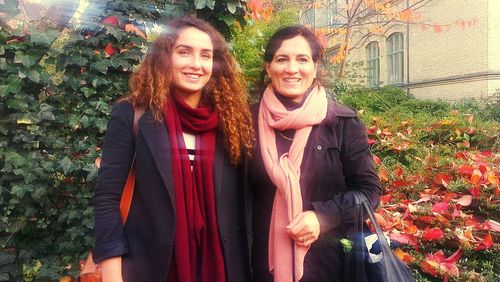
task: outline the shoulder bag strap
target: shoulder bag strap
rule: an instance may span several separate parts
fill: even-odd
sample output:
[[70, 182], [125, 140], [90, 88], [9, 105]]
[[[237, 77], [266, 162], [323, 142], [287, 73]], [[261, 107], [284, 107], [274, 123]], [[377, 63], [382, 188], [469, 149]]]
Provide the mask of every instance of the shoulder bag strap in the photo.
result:
[[[132, 200], [134, 190], [135, 182], [135, 164], [136, 150], [134, 147], [134, 155], [124, 188], [120, 203], [120, 211], [122, 219], [123, 225], [126, 222], [129, 212]], [[138, 108], [134, 108], [134, 113], [133, 130], [135, 139], [137, 139], [139, 129], [138, 124], [139, 118], [145, 113], [145, 109], [141, 107], [136, 107]]]

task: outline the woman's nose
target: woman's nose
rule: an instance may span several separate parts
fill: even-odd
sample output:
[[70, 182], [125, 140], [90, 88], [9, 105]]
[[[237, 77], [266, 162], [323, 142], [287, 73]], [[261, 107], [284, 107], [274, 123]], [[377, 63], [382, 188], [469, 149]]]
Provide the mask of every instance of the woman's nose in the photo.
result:
[[197, 69], [201, 67], [201, 60], [200, 56], [196, 55], [193, 55], [190, 61], [190, 66], [193, 68]]
[[298, 67], [296, 63], [292, 61], [288, 63], [286, 67], [286, 71], [292, 73], [294, 73], [298, 71]]

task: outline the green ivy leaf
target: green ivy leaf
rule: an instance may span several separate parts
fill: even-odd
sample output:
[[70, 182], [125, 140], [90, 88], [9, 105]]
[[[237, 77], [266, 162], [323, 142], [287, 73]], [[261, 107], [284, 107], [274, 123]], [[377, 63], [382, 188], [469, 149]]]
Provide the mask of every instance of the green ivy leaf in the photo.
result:
[[21, 155], [13, 151], [8, 151], [4, 153], [5, 160], [5, 164], [8, 165], [9, 165], [14, 168], [17, 168], [24, 164], [24, 160]]
[[37, 57], [34, 56], [29, 54], [25, 54], [25, 53], [21, 51], [17, 51], [15, 54], [14, 62], [16, 63], [20, 63], [24, 66], [26, 67], [30, 67], [33, 65], [37, 62]]
[[6, 58], [0, 58], [0, 70], [6, 70], [8, 66], [6, 60]]
[[28, 107], [28, 103], [27, 105], [26, 101], [19, 99], [9, 99], [7, 103], [7, 107], [13, 109], [23, 111], [27, 109]]
[[21, 81], [17, 75], [12, 75], [14, 76], [10, 76], [7, 80], [7, 83], [3, 85], [0, 85], [0, 97], [4, 97], [10, 93], [19, 93], [21, 90]]
[[108, 69], [108, 65], [107, 61], [101, 61], [91, 64], [90, 68], [99, 72], [106, 74]]
[[112, 26], [107, 26], [106, 29], [106, 34], [110, 34], [118, 40], [116, 41], [121, 41], [123, 33], [124, 33], [123, 30], [117, 28]]
[[35, 44], [44, 45], [50, 46], [60, 34], [58, 31], [54, 30], [47, 30], [43, 32], [39, 32], [33, 31], [31, 35], [31, 42]]
[[68, 172], [70, 172], [71, 167], [72, 163], [70, 159], [67, 157], [65, 157], [61, 160], [60, 165], [63, 170], [64, 174], [68, 174]]
[[233, 14], [236, 12], [236, 7], [237, 7], [235, 2], [228, 2], [227, 5], [227, 7], [230, 13]]
[[11, 191], [11, 193], [15, 195], [19, 198], [23, 198], [26, 192], [30, 192], [28, 191], [33, 190], [28, 186], [13, 185]]
[[206, 7], [207, 5], [208, 0], [194, 0], [195, 8], [199, 10], [200, 10]]
[[212, 10], [214, 10], [215, 2], [215, 0], [207, 0], [207, 7], [211, 9]]
[[4, 55], [5, 54], [5, 50], [4, 46], [0, 46], [0, 55]]
[[40, 73], [38, 71], [34, 70], [30, 70], [27, 74], [27, 77], [31, 80], [36, 83], [39, 83], [40, 81]]

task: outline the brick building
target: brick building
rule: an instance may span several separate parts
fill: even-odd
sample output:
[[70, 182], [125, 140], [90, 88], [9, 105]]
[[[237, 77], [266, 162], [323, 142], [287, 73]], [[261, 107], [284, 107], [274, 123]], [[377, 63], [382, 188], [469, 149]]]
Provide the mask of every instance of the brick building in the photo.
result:
[[[360, 70], [366, 78], [363, 83], [374, 88], [385, 85], [396, 85], [408, 90], [418, 98], [429, 99], [457, 100], [465, 98], [475, 98], [500, 97], [500, 13], [500, 0], [427, 0], [425, 4], [414, 10], [414, 14], [418, 19], [409, 24], [403, 21], [385, 21], [375, 10], [370, 14], [370, 7], [363, 7], [365, 15], [354, 29], [351, 44], [353, 48], [348, 55], [348, 62], [363, 62], [364, 67]], [[301, 21], [317, 29], [327, 27], [337, 27], [342, 25], [345, 1], [327, 0], [321, 6], [301, 13]], [[392, 8], [400, 11], [418, 1], [404, 0]], [[373, 22], [382, 27], [381, 32], [367, 32]], [[330, 55], [334, 55], [340, 44], [329, 46]]]

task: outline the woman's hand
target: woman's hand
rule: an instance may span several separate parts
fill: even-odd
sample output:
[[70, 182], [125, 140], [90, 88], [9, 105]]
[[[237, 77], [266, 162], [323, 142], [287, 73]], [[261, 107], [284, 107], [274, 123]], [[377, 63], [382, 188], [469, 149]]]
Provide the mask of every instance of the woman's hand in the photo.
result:
[[112, 257], [101, 262], [102, 280], [104, 282], [123, 282], [123, 280], [121, 270], [121, 257]]
[[287, 228], [287, 232], [291, 239], [295, 241], [297, 245], [308, 247], [318, 239], [320, 232], [320, 226], [319, 221], [314, 211], [306, 211], [298, 215], [288, 224]]

